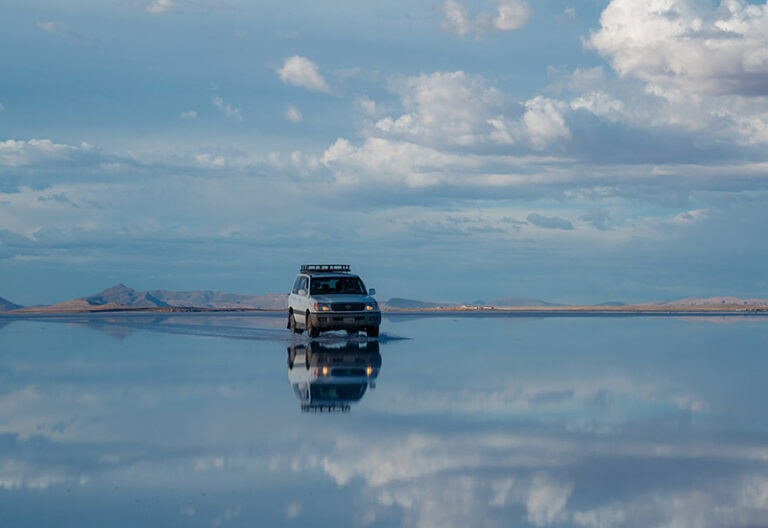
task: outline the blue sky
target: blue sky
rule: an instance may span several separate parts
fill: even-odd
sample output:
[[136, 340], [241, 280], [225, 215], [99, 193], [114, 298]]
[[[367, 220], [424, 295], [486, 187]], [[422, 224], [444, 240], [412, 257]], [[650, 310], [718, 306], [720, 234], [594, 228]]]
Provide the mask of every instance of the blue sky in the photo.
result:
[[768, 7], [762, 2], [686, 0], [549, 2], [499, 1], [351, 2], [263, 2], [186, 0], [119, 1], [6, 1], [0, 28], [0, 296], [25, 304], [54, 302], [91, 293], [121, 281], [135, 288], [211, 289], [255, 293], [286, 291], [300, 262], [350, 262], [384, 298], [395, 296], [442, 300], [473, 300], [515, 295], [565, 302], [640, 301], [709, 295], [768, 296], [765, 274], [768, 164]]

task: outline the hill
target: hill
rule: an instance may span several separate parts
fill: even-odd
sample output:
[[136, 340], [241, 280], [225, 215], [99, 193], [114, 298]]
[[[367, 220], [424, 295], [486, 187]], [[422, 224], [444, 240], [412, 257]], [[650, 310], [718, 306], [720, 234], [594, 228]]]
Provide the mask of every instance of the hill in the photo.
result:
[[1, 297], [0, 298], [0, 312], [13, 310], [16, 309], [21, 308], [21, 305], [16, 304]]
[[506, 297], [504, 298], [496, 299], [487, 303], [489, 306], [500, 307], [513, 307], [536, 306], [559, 306], [559, 304], [536, 299], [513, 297]]
[[670, 301], [661, 301], [646, 304], [654, 306], [707, 306], [730, 305], [753, 306], [764, 306], [768, 305], [768, 299], [743, 299], [727, 296], [720, 297], [711, 297], [707, 298], [693, 297]]
[[274, 294], [256, 295], [226, 293], [208, 290], [188, 291], [154, 290], [145, 293], [171, 306], [177, 306], [196, 307], [213, 309], [232, 308], [266, 309], [268, 310], [287, 309], [288, 296], [284, 294], [272, 293]]
[[121, 283], [101, 292], [82, 298], [69, 300], [51, 305], [19, 309], [23, 312], [80, 312], [113, 310], [123, 308], [148, 309], [198, 308], [209, 309], [259, 309], [266, 310], [285, 309], [287, 305], [287, 294], [252, 295], [225, 293], [207, 290], [199, 291], [179, 291], [167, 290], [137, 291]]
[[392, 298], [379, 304], [382, 309], [409, 310], [420, 310], [454, 306], [454, 304], [423, 301], [403, 298]]

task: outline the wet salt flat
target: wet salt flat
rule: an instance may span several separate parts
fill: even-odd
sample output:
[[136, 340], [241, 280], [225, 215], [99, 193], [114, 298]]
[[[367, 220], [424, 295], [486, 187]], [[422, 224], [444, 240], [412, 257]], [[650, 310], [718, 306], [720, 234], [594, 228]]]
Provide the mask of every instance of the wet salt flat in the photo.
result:
[[334, 334], [311, 343], [286, 333], [284, 315], [180, 315], [42, 317], [37, 319], [0, 318], [0, 526], [463, 526], [698, 526], [763, 526], [768, 524], [768, 389], [768, 318], [718, 317], [489, 317], [386, 315], [380, 340]]

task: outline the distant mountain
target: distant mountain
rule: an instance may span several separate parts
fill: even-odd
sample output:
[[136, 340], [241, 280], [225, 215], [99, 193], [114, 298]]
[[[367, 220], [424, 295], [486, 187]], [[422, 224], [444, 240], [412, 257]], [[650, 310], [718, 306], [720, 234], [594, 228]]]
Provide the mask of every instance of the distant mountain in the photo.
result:
[[657, 306], [692, 306], [715, 305], [729, 305], [752, 306], [763, 306], [768, 305], [768, 299], [743, 299], [727, 296], [720, 297], [711, 297], [707, 298], [693, 297], [670, 301], [661, 301], [646, 304]]
[[14, 310], [14, 309], [21, 308], [21, 305], [18, 305], [7, 300], [1, 297], [0, 298], [0, 312]]
[[487, 303], [488, 306], [501, 307], [514, 307], [537, 306], [561, 306], [558, 304], [536, 299], [513, 297], [506, 297], [504, 298], [496, 299]]
[[626, 303], [618, 301], [608, 301], [610, 302], [605, 302], [596, 304], [593, 306], [626, 306]]
[[382, 309], [430, 309], [442, 307], [448, 307], [455, 306], [454, 304], [446, 303], [431, 302], [400, 298], [392, 298], [380, 304]]
[[287, 294], [277, 294], [255, 295], [226, 293], [207, 290], [191, 291], [155, 290], [142, 292], [134, 290], [121, 284], [94, 295], [82, 299], [90, 304], [97, 306], [110, 304], [133, 307], [165, 307], [169, 306], [217, 309], [234, 308], [257, 309], [282, 309], [287, 308]]
[[477, 307], [522, 307], [545, 306], [559, 306], [558, 304], [536, 299], [521, 298], [515, 297], [507, 297], [487, 302], [480, 300], [463, 303], [450, 303], [432, 302], [400, 298], [392, 298], [381, 304], [382, 308], [387, 309], [423, 309], [446, 308]]
[[138, 292], [122, 284], [118, 284], [97, 294], [83, 298], [86, 302], [92, 306], [101, 306], [111, 304], [122, 306], [141, 307], [155, 307], [168, 306], [170, 305], [148, 292]]
[[157, 299], [172, 306], [198, 307], [214, 309], [229, 308], [287, 309], [288, 301], [288, 296], [284, 294], [272, 293], [274, 294], [256, 295], [226, 293], [207, 290], [193, 291], [152, 290], [146, 293]]

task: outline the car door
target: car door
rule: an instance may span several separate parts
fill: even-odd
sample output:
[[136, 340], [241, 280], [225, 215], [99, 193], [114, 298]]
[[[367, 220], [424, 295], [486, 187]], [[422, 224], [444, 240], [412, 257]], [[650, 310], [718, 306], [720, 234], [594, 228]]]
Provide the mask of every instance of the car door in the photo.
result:
[[290, 307], [295, 314], [301, 311], [298, 304], [299, 300], [298, 291], [300, 287], [301, 277], [302, 276], [298, 275], [295, 280], [292, 288], [289, 294], [289, 309]]
[[[309, 293], [309, 278], [306, 276], [300, 276], [299, 286], [296, 295], [296, 302], [294, 310], [294, 315], [297, 321], [300, 321], [302, 325], [307, 325], [306, 312], [309, 307], [308, 297]], [[299, 294], [303, 290], [304, 295]]]

